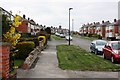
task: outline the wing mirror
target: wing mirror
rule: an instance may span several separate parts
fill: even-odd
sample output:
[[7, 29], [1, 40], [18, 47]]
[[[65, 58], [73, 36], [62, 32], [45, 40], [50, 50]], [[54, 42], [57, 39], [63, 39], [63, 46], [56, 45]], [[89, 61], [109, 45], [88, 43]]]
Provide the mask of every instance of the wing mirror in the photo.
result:
[[113, 49], [109, 46], [107, 47], [111, 50]]

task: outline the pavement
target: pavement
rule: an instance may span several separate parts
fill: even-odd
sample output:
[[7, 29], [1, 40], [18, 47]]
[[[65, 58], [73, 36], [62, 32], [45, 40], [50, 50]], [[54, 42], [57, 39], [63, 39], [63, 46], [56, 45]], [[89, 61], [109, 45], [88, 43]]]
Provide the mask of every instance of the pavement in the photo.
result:
[[30, 69], [26, 70], [20, 69], [17, 70], [17, 78], [118, 78], [118, 74], [120, 73], [117, 72], [105, 72], [89, 71], [77, 71], [67, 70], [63, 70], [58, 67], [58, 61], [56, 51], [56, 45], [60, 44], [64, 44], [68, 43], [68, 42], [64, 40], [58, 41], [57, 41], [53, 39], [51, 40], [53, 41], [48, 41], [48, 45], [46, 49], [43, 51], [41, 53], [38, 57], [37, 61], [35, 63], [34, 67]]

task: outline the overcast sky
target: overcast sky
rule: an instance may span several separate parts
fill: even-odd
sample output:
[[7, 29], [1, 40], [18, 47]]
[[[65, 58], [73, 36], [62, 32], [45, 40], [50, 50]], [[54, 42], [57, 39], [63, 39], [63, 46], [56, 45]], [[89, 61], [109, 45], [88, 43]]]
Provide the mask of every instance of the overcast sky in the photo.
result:
[[[71, 10], [71, 19], [74, 19], [74, 29], [75, 31], [79, 31], [79, 28], [84, 24], [90, 23], [93, 22], [101, 22], [103, 20], [113, 22], [113, 21], [115, 18], [118, 19], [118, 2], [119, 0], [85, 0], [0, 0], [0, 6], [6, 10], [8, 11], [12, 10], [13, 14], [18, 14], [19, 10], [21, 15], [25, 14], [27, 19], [29, 16], [32, 19], [36, 22], [41, 25], [51, 26], [58, 27], [60, 25], [63, 27], [61, 28], [66, 28], [68, 29], [69, 25], [68, 27], [69, 21], [68, 23], [69, 15], [68, 17], [69, 12], [69, 8], [73, 8], [73, 10]], [[71, 22], [71, 28], [72, 26], [72, 20]]]

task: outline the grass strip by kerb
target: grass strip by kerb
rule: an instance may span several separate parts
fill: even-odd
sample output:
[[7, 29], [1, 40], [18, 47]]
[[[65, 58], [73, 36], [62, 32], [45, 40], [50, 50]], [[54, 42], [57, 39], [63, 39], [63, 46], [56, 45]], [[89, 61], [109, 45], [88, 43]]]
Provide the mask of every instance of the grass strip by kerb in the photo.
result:
[[116, 71], [120, 70], [120, 66], [118, 66], [114, 64], [109, 61], [97, 56], [97, 55], [90, 53], [83, 49], [78, 46], [70, 45], [71, 46], [67, 45], [58, 45], [57, 47], [56, 45], [57, 51], [57, 55], [59, 63], [59, 67], [65, 70], [65, 69], [70, 70], [74, 70], [89, 71]]

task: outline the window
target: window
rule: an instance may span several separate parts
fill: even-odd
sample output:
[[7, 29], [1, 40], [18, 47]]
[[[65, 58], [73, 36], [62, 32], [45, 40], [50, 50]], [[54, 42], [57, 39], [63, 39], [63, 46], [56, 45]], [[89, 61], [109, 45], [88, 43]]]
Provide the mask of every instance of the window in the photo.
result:
[[112, 43], [112, 48], [115, 50], [119, 50], [120, 48], [120, 43]]

